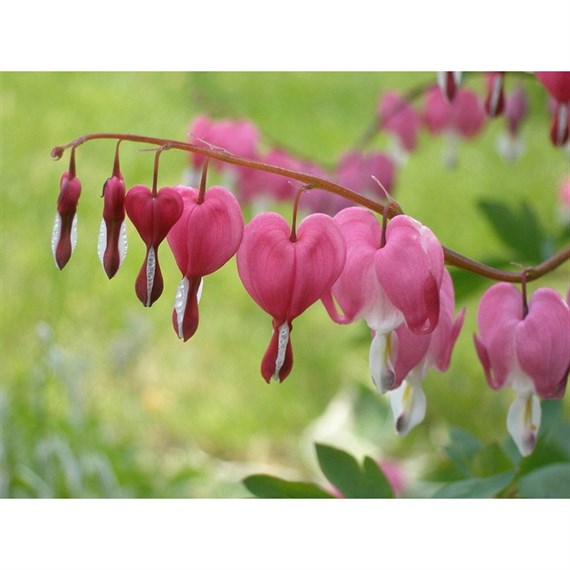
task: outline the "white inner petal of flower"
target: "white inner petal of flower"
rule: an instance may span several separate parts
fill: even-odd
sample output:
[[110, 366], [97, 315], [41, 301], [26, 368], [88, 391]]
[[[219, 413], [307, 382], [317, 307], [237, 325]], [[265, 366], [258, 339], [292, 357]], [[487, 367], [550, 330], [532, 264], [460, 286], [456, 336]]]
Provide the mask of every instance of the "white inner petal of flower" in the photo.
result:
[[510, 406], [507, 418], [507, 428], [522, 456], [527, 456], [531, 454], [536, 444], [537, 435], [541, 420], [541, 410], [540, 401], [536, 394], [527, 392], [519, 395]]
[[62, 225], [60, 213], [56, 212], [53, 229], [51, 246], [52, 248], [52, 253], [57, 267], [59, 268], [56, 259], [56, 251], [61, 235], [61, 229]]
[[381, 334], [377, 332], [374, 337], [371, 344], [369, 356], [369, 365], [374, 385], [381, 394], [391, 389], [395, 380], [395, 375], [393, 363], [393, 348], [392, 333], [385, 334]]
[[106, 224], [104, 220], [102, 220], [101, 223], [98, 241], [97, 249], [99, 258], [102, 264], [104, 260], [104, 255], [106, 247], [107, 235]]
[[121, 225], [118, 245], [120, 258], [120, 264], [121, 266], [126, 256], [128, 247], [127, 240], [127, 230], [125, 221], [123, 221]]
[[177, 324], [178, 334], [179, 338], [184, 339], [183, 330], [183, 325], [184, 315], [186, 307], [188, 295], [189, 287], [189, 282], [187, 278], [188, 277], [184, 277], [179, 284], [176, 294], [174, 305], [174, 307], [177, 317]]
[[494, 116], [495, 112], [496, 113], [503, 84], [503, 74], [495, 77], [492, 88], [491, 96], [490, 101], [490, 108]]
[[147, 286], [147, 301], [146, 306], [149, 307], [151, 303], [151, 295], [153, 287], [155, 277], [156, 265], [156, 254], [154, 248], [155, 247], [151, 247], [148, 252], [146, 268]]
[[390, 392], [390, 401], [396, 430], [398, 434], [404, 436], [424, 419], [426, 410], [426, 398], [420, 382], [415, 382], [404, 380], [400, 386], [394, 390]]
[[77, 214], [75, 214], [73, 218], [72, 225], [70, 240], [71, 240], [71, 245], [72, 253], [75, 248], [77, 241]]
[[286, 349], [288, 344], [289, 338], [289, 334], [290, 330], [287, 321], [279, 327], [278, 332], [278, 351], [275, 363], [275, 369], [274, 373], [272, 377], [273, 380], [279, 380], [279, 373], [284, 363], [286, 353]]

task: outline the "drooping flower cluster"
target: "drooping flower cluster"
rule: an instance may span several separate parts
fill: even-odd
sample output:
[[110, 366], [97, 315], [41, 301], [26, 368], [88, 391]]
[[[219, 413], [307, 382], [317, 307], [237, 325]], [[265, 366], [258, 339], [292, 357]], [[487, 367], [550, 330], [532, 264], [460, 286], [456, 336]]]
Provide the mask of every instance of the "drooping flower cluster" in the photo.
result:
[[[412, 218], [404, 215], [395, 217], [383, 232], [374, 214], [362, 208], [354, 207], [340, 211], [335, 217], [347, 242], [347, 261], [339, 279], [323, 297], [322, 301], [332, 319], [339, 324], [347, 324], [363, 317], [372, 333], [369, 361], [372, 379], [379, 392], [395, 391], [392, 398], [396, 431], [404, 434], [423, 419], [425, 412], [425, 399], [419, 385], [429, 367], [434, 365], [442, 371], [448, 368], [452, 348], [461, 327], [463, 315], [453, 324], [454, 298], [451, 279], [443, 267], [443, 251], [439, 242], [431, 230]], [[338, 312], [337, 303], [342, 312]]]
[[[205, 276], [212, 274], [235, 256], [240, 279], [252, 299], [271, 316], [273, 332], [260, 366], [263, 379], [283, 382], [294, 366], [291, 336], [294, 320], [320, 299], [334, 323], [349, 324], [363, 318], [371, 332], [369, 355], [370, 376], [379, 393], [389, 392], [396, 431], [403, 436], [424, 419], [427, 404], [422, 384], [429, 368], [446, 371], [464, 319], [464, 309], [456, 316], [452, 277], [444, 267], [444, 250], [433, 232], [418, 221], [401, 213], [388, 220], [397, 162], [416, 147], [420, 119], [431, 133], [445, 132], [452, 138], [473, 136], [482, 130], [486, 116], [505, 115], [511, 140], [515, 140], [528, 106], [522, 89], [505, 96], [503, 73], [489, 74], [486, 101], [460, 85], [460, 74], [445, 72], [439, 85], [425, 91], [425, 110], [421, 115], [396, 93], [387, 93], [380, 102], [378, 126], [398, 140], [393, 156], [380, 152], [348, 151], [341, 156], [333, 170], [337, 184], [371, 200], [388, 199], [382, 224], [372, 212], [334, 193], [321, 192], [311, 183], [305, 188], [301, 208], [308, 214], [296, 228], [298, 198], [295, 202], [292, 226], [279, 214], [264, 211], [245, 225], [241, 207], [246, 202], [255, 213], [271, 203], [291, 201], [296, 190], [285, 175], [269, 171], [268, 165], [320, 177], [325, 188], [326, 170], [275, 147], [261, 153], [257, 128], [248, 121], [213, 121], [200, 115], [189, 128], [194, 142], [209, 149], [220, 147], [246, 159], [266, 162], [265, 168], [251, 168], [225, 163], [223, 152], [211, 161], [232, 184], [234, 194], [222, 186], [205, 187], [207, 163], [199, 152], [192, 153], [192, 168], [203, 168], [202, 184], [156, 188], [158, 155], [167, 145], [157, 152], [153, 188], [135, 184], [127, 193], [116, 150], [114, 170], [103, 186], [103, 212], [97, 251], [106, 275], [111, 279], [122, 265], [127, 249], [127, 215], [146, 246], [145, 257], [135, 282], [136, 296], [148, 308], [162, 295], [164, 284], [157, 251], [166, 239], [182, 276], [175, 296], [172, 323], [177, 336], [185, 342], [195, 334], [199, 323], [198, 305]], [[475, 335], [475, 345], [489, 384], [495, 390], [509, 385], [518, 393], [507, 417], [507, 427], [523, 456], [534, 449], [540, 421], [540, 398], [562, 398], [570, 367], [570, 317], [567, 302], [551, 289], [538, 289], [526, 307], [515, 287], [502, 283], [491, 288], [483, 297], [478, 314], [479, 335]], [[82, 187], [75, 171], [74, 146], [68, 171], [62, 175], [52, 238], [52, 251], [57, 267], [62, 269], [68, 262], [77, 240], [77, 207]], [[568, 140], [569, 73], [536, 73], [556, 101], [551, 137], [556, 146]], [[567, 184], [560, 193], [566, 204]]]

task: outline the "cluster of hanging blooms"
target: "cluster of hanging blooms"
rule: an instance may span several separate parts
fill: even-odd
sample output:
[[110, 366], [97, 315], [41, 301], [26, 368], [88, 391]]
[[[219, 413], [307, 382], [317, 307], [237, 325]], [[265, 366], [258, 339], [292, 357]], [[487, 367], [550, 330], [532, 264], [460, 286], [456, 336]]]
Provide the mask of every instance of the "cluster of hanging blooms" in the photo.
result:
[[[446, 261], [477, 272], [481, 265], [443, 248], [433, 231], [401, 210], [393, 195], [397, 166], [416, 146], [421, 125], [433, 133], [445, 133], [453, 140], [475, 136], [484, 126], [485, 118], [505, 114], [510, 138], [515, 139], [528, 107], [525, 94], [520, 88], [506, 95], [504, 73], [488, 74], [486, 100], [461, 85], [461, 73], [443, 72], [437, 84], [427, 89], [422, 114], [396, 93], [387, 93], [378, 104], [378, 125], [395, 139], [393, 152], [346, 151], [331, 172], [278, 148], [259, 151], [260, 131], [250, 121], [214, 121], [199, 115], [190, 125], [191, 144], [133, 135], [92, 134], [51, 151], [57, 159], [71, 146], [69, 169], [62, 175], [52, 239], [52, 254], [59, 270], [67, 265], [77, 240], [77, 208], [82, 186], [76, 172], [75, 147], [97, 137], [118, 140], [112, 173], [102, 187], [103, 211], [98, 244], [99, 259], [109, 280], [115, 276], [127, 254], [127, 216], [147, 248], [135, 285], [136, 296], [148, 308], [161, 296], [165, 286], [159, 261], [159, 248], [164, 241], [171, 250], [182, 277], [175, 292], [172, 322], [176, 335], [185, 342], [196, 334], [199, 324], [199, 303], [204, 279], [235, 257], [240, 278], [248, 294], [271, 319], [272, 334], [260, 365], [265, 382], [285, 380], [293, 369], [292, 321], [320, 300], [333, 322], [344, 325], [363, 319], [370, 331], [369, 366], [373, 384], [380, 393], [389, 392], [396, 432], [403, 436], [422, 421], [426, 413], [426, 398], [421, 386], [430, 367], [443, 372], [449, 367], [453, 348], [463, 326], [465, 309], [456, 313], [453, 280], [444, 265]], [[540, 421], [540, 398], [562, 398], [570, 367], [570, 312], [567, 301], [551, 289], [539, 288], [526, 304], [526, 269], [521, 275], [522, 295], [513, 284], [497, 283], [483, 295], [477, 317], [479, 332], [473, 339], [488, 383], [494, 389], [511, 386], [518, 394], [508, 413], [507, 427], [522, 455], [528, 455], [535, 447]], [[152, 186], [134, 185], [127, 191], [119, 160], [119, 145], [123, 140], [157, 145]], [[568, 105], [570, 98], [570, 73], [536, 73], [556, 102], [551, 136], [553, 144], [562, 145], [568, 138]], [[192, 153], [186, 184], [158, 188], [158, 169], [161, 152], [174, 148]], [[274, 202], [294, 202], [291, 225], [282, 215], [266, 210]], [[206, 181], [209, 164], [225, 177], [227, 184], [208, 187]], [[242, 207], [246, 204], [257, 214], [245, 225]], [[555, 258], [552, 267], [568, 259], [567, 252]], [[566, 180], [561, 200], [568, 204]], [[304, 184], [301, 188], [291, 185], [292, 179]], [[305, 217], [297, 224], [299, 211]]]

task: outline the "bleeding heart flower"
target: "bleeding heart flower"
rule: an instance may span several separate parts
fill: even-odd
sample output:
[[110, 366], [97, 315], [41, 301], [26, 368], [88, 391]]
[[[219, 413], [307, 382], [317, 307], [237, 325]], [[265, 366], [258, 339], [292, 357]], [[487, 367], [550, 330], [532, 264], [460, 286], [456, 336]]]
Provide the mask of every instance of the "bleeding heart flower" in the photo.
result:
[[[392, 338], [389, 334], [405, 321], [414, 335], [426, 335], [433, 331], [438, 322], [440, 311], [439, 291], [443, 274], [443, 250], [431, 230], [408, 216], [401, 215], [391, 219], [386, 232], [386, 243], [382, 247], [382, 232], [376, 217], [368, 210], [357, 207], [343, 209], [335, 217], [347, 242], [347, 258], [345, 266], [339, 278], [332, 288], [323, 295], [322, 300], [331, 318], [337, 323], [346, 324], [363, 317], [375, 334], [371, 344], [369, 361], [372, 378], [378, 390], [384, 392], [394, 387], [395, 378], [392, 357]], [[335, 307], [334, 298], [344, 314], [340, 315]]]
[[564, 146], [569, 139], [570, 127], [569, 128], [570, 119], [569, 115], [570, 97], [570, 72], [536, 72], [535, 75], [544, 86], [550, 94], [556, 101], [556, 106], [554, 119], [551, 127], [550, 136], [552, 143], [556, 146]]
[[489, 72], [486, 77], [487, 83], [487, 94], [484, 107], [488, 116], [493, 118], [502, 114], [505, 106], [504, 85], [504, 72]]
[[507, 132], [502, 135], [499, 140], [499, 152], [506, 160], [513, 160], [522, 154], [524, 146], [519, 134], [521, 124], [527, 113], [528, 109], [528, 103], [526, 95], [521, 86], [520, 86], [506, 97], [505, 106], [505, 117], [507, 124]]
[[423, 114], [423, 120], [426, 127], [431, 133], [443, 133], [447, 139], [444, 158], [445, 166], [454, 167], [457, 162], [457, 148], [459, 139], [471, 139], [481, 131], [485, 121], [485, 115], [483, 106], [477, 94], [470, 90], [464, 89], [458, 89], [452, 102], [448, 102], [437, 87], [432, 87], [425, 92], [425, 106]]
[[65, 172], [62, 176], [60, 182], [60, 191], [57, 203], [57, 210], [55, 218], [52, 236], [52, 252], [56, 265], [59, 269], [63, 269], [69, 260], [77, 242], [77, 216], [76, 214], [78, 202], [81, 192], [81, 184], [79, 178], [69, 172]]
[[160, 244], [165, 238], [172, 227], [178, 220], [182, 214], [183, 208], [183, 201], [179, 193], [170, 188], [163, 188], [154, 195], [147, 186], [134, 186], [128, 192], [125, 199], [125, 208], [128, 215], [144, 242], [147, 249], [145, 259], [137, 277], [135, 285], [136, 295], [145, 306], [150, 307], [159, 297], [163, 290], [163, 280], [158, 258], [158, 249]]
[[387, 92], [383, 96], [379, 104], [378, 110], [380, 121], [380, 128], [394, 135], [396, 138], [395, 158], [400, 162], [406, 157], [408, 153], [415, 149], [418, 135], [421, 123], [420, 119], [414, 108], [395, 92]]
[[107, 180], [103, 188], [104, 208], [98, 243], [98, 254], [105, 272], [110, 280], [116, 274], [126, 255], [127, 249], [127, 240], [125, 218], [125, 185], [122, 175], [118, 173]]
[[459, 86], [461, 82], [462, 72], [451, 72], [437, 72], [437, 79], [438, 85], [443, 96], [450, 102], [454, 99], [456, 93]]
[[446, 371], [450, 363], [452, 351], [463, 324], [465, 312], [464, 308], [455, 319], [454, 314], [455, 307], [453, 283], [448, 271], [444, 269], [440, 295], [440, 311], [438, 324], [432, 333], [425, 335], [417, 335], [412, 333], [404, 323], [392, 333], [394, 348], [392, 354], [395, 379], [390, 398], [396, 430], [400, 435], [405, 435], [425, 418], [426, 400], [422, 387], [422, 383], [430, 366], [442, 372]]
[[240, 277], [247, 291], [259, 306], [273, 317], [273, 336], [262, 361], [261, 372], [265, 380], [284, 380], [291, 371], [293, 358], [290, 336], [293, 320], [314, 303], [331, 287], [341, 273], [346, 257], [346, 244], [337, 223], [326, 214], [311, 214], [303, 220], [293, 236], [287, 221], [278, 214], [270, 212], [258, 215], [246, 226], [242, 242], [237, 254], [237, 264]]
[[178, 288], [173, 315], [173, 326], [179, 337], [186, 341], [196, 332], [199, 321], [198, 303], [204, 276], [212, 273], [222, 267], [236, 252], [241, 242], [244, 226], [243, 216], [238, 202], [228, 190], [219, 186], [212, 187], [206, 191], [201, 202], [199, 189], [178, 186], [172, 189], [182, 197], [184, 208], [180, 218], [168, 233], [167, 239], [183, 277]]
[[505, 283], [500, 283], [491, 287], [482, 297], [478, 312], [479, 336], [474, 336], [475, 345], [489, 385], [496, 390], [510, 385], [518, 394], [510, 408], [507, 420], [507, 428], [522, 455], [529, 455], [535, 447], [541, 416], [539, 397], [550, 399], [563, 397], [570, 367], [570, 311], [559, 293], [547, 288], [538, 289], [532, 296], [528, 305], [528, 314], [524, 314], [521, 294], [515, 286]]

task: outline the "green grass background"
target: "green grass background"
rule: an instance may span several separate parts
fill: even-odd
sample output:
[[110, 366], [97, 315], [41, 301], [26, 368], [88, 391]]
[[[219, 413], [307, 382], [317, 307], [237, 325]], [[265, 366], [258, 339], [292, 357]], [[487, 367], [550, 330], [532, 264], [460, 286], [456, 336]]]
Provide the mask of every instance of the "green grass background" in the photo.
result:
[[[367, 427], [378, 457], [397, 457], [413, 466], [414, 460], [437, 461], [451, 425], [466, 429], [487, 442], [503, 440], [511, 391], [493, 392], [487, 387], [473, 347], [478, 293], [461, 300], [468, 314], [448, 373], [430, 373], [424, 385], [428, 401], [427, 419], [404, 440], [391, 433], [385, 397], [374, 395], [368, 372], [368, 335], [361, 322], [344, 328], [333, 324], [319, 303], [297, 319], [292, 337], [295, 356], [293, 374], [281, 385], [265, 385], [258, 368], [271, 333], [270, 318], [249, 298], [237, 276], [235, 259], [205, 281], [199, 332], [186, 344], [178, 340], [169, 322], [179, 274], [166, 244], [160, 249], [166, 292], [150, 310], [141, 306], [134, 293], [134, 281], [145, 252], [133, 226], [129, 226], [129, 252], [116, 278], [107, 280], [96, 253], [102, 204], [100, 190], [112, 167], [114, 143], [96, 140], [77, 149], [77, 168], [83, 187], [79, 210], [79, 240], [69, 265], [60, 273], [54, 264], [49, 247], [60, 175], [67, 167], [68, 154], [58, 163], [49, 158], [51, 148], [87, 133], [102, 131], [127, 132], [185, 140], [189, 121], [200, 112], [219, 118], [247, 117], [257, 124], [268, 144], [273, 141], [328, 166], [360, 138], [372, 119], [380, 94], [389, 89], [405, 91], [436, 76], [422, 73], [5, 73], [1, 74], [2, 318], [2, 407], [1, 496], [154, 496], [159, 497], [248, 496], [239, 479], [256, 471], [291, 473], [302, 479], [315, 475], [303, 441], [308, 429], [340, 391], [367, 393], [375, 403]], [[503, 243], [476, 205], [481, 198], [500, 200], [515, 208], [528, 201], [546, 231], [558, 236], [561, 228], [557, 213], [556, 186], [568, 169], [568, 154], [552, 147], [547, 136], [550, 123], [544, 93], [533, 78], [522, 78], [530, 98], [531, 112], [522, 129], [527, 151], [517, 162], [507, 163], [496, 153], [496, 139], [505, 126], [502, 118], [488, 123], [482, 136], [460, 145], [458, 168], [449, 171], [442, 166], [443, 140], [422, 133], [418, 149], [397, 174], [396, 196], [405, 211], [431, 227], [445, 245], [479, 260], [494, 258], [523, 263]], [[128, 185], [151, 184], [153, 153], [138, 152], [142, 145], [122, 144], [121, 164]], [[170, 151], [161, 157], [160, 185], [179, 184], [188, 159], [182, 152]], [[567, 266], [530, 287], [546, 285], [565, 292], [569, 282]], [[475, 73], [465, 82], [482, 92], [483, 78]], [[387, 149], [387, 137], [380, 133], [370, 148]], [[514, 77], [507, 79], [507, 88], [517, 83]]]

